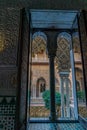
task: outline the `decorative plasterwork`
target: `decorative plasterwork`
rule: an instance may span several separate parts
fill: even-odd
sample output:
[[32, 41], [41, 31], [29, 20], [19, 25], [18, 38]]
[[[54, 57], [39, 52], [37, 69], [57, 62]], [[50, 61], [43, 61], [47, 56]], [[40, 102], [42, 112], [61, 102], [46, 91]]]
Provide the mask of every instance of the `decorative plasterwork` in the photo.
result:
[[10, 9], [0, 9], [0, 65], [13, 65], [17, 63], [17, 54], [18, 44], [19, 28], [20, 14], [20, 10]]
[[4, 43], [4, 34], [0, 32], [0, 51], [1, 53], [4, 49], [5, 48]]
[[70, 36], [69, 34], [69, 38], [67, 34], [68, 33], [60, 33], [62, 34], [58, 36], [57, 41], [57, 48], [56, 57], [56, 61], [58, 68], [59, 71], [69, 71], [71, 66], [70, 63], [70, 43], [71, 41]]
[[44, 33], [40, 32], [36, 32], [33, 36], [32, 47], [32, 53], [35, 54], [41, 53], [45, 51], [46, 51], [46, 45], [47, 39]]

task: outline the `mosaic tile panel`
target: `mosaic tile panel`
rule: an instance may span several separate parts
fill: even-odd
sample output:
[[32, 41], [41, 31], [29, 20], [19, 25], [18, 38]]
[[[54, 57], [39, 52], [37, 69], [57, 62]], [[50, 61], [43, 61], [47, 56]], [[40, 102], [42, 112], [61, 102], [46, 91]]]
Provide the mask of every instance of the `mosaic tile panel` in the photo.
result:
[[14, 126], [15, 116], [15, 111], [16, 107], [15, 104], [16, 98], [14, 97], [8, 97], [4, 96], [6, 97], [0, 97], [0, 130], [14, 130]]

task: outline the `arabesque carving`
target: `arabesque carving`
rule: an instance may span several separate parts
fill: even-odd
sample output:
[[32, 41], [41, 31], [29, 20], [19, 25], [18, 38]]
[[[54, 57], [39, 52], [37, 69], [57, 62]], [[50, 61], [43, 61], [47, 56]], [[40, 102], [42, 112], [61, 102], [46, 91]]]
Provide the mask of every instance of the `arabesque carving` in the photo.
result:
[[58, 37], [57, 42], [57, 48], [56, 57], [56, 61], [58, 68], [59, 71], [69, 71], [71, 66], [70, 63], [70, 44], [68, 40], [63, 37]]
[[3, 9], [5, 10], [0, 9], [0, 65], [13, 65], [17, 63], [17, 56], [18, 44], [19, 28], [20, 12], [19, 10], [11, 9]]

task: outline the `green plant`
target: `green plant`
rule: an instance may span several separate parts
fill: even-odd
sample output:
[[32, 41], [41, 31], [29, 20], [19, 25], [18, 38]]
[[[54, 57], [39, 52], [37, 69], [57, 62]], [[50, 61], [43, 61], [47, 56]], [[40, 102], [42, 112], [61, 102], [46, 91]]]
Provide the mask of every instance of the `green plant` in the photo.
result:
[[77, 98], [80, 100], [84, 100], [85, 99], [85, 95], [84, 91], [77, 91]]
[[[48, 109], [50, 109], [50, 90], [47, 90], [43, 92], [42, 96], [45, 103], [45, 107]], [[60, 106], [61, 104], [61, 97], [60, 93], [56, 92], [55, 93], [55, 100], [56, 106]]]

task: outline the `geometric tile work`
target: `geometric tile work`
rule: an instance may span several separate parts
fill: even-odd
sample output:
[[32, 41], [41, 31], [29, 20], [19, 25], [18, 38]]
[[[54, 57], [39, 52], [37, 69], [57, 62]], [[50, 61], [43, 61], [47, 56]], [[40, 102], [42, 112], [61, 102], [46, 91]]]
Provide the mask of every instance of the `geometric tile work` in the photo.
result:
[[0, 130], [14, 130], [15, 113], [16, 107], [16, 105], [15, 107], [16, 99], [15, 97], [10, 97], [6, 96], [4, 97], [0, 96]]
[[80, 123], [30, 123], [28, 130], [84, 130], [84, 129], [81, 125]]

